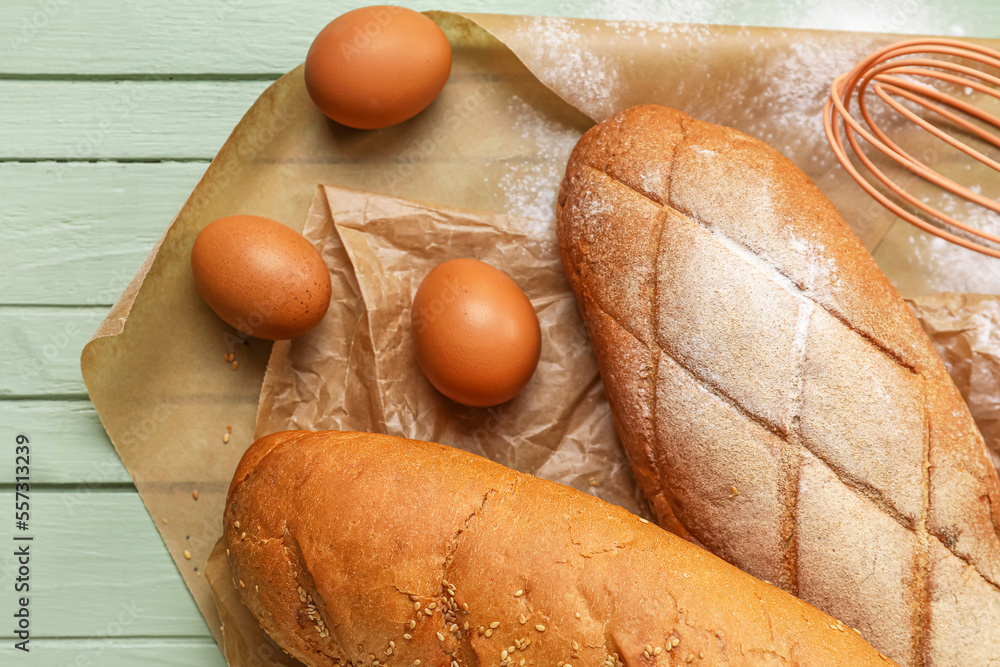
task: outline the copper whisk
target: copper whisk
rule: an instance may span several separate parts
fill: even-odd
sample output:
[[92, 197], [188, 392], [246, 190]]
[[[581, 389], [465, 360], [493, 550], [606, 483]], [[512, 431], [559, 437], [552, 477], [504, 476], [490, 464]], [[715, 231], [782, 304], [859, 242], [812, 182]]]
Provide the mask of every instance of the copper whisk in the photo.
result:
[[[833, 80], [830, 96], [824, 107], [824, 124], [826, 135], [839, 161], [855, 180], [873, 197], [892, 212], [923, 230], [964, 247], [999, 258], [1000, 250], [948, 230], [950, 226], [977, 238], [1000, 245], [1000, 237], [976, 228], [928, 205], [894, 183], [862, 150], [859, 137], [905, 169], [961, 198], [1000, 214], [1000, 202], [982, 195], [943, 176], [897, 145], [876, 123], [871, 112], [872, 96], [866, 94], [870, 89], [883, 103], [936, 137], [992, 169], [1000, 171], [1000, 163], [926, 120], [901, 103], [901, 97], [953, 123], [966, 132], [1000, 149], [1000, 137], [958, 114], [955, 110], [995, 128], [1000, 128], [998, 118], [964, 101], [915, 79], [930, 78], [970, 88], [1000, 100], [1000, 78], [957, 62], [925, 57], [909, 57], [918, 54], [944, 55], [1000, 69], [1000, 52], [975, 44], [945, 38], [920, 38], [892, 44], [871, 54], [850, 71]], [[842, 122], [849, 145], [869, 174], [862, 174], [849, 158], [840, 131]], [[900, 198], [942, 225], [936, 225], [899, 205]], [[852, 96], [856, 98], [863, 124], [849, 114]], [[872, 176], [884, 185], [897, 199], [892, 199], [874, 186]]]

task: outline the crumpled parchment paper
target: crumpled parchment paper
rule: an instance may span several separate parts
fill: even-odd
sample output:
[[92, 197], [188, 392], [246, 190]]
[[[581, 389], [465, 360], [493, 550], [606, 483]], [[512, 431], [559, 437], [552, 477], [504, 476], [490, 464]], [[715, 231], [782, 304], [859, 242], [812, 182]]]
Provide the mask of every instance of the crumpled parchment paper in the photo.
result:
[[995, 466], [1000, 470], [1000, 296], [959, 293], [942, 293], [907, 299], [909, 304], [920, 320], [948, 371], [969, 407], [971, 413], [988, 446]]
[[[306, 94], [300, 66], [271, 86], [250, 109], [82, 353], [82, 372], [95, 407], [219, 645], [226, 625], [226, 654], [232, 665], [282, 664], [283, 654], [251, 624], [242, 642], [246, 611], [226, 586], [225, 558], [209, 558], [221, 532], [222, 506], [233, 469], [253, 437], [264, 367], [288, 363], [327, 363], [343, 350], [344, 339], [328, 338], [325, 350], [278, 346], [241, 336], [216, 317], [198, 296], [189, 267], [189, 251], [197, 233], [214, 218], [241, 213], [268, 216], [301, 230], [319, 183], [428, 202], [420, 216], [451, 212], [433, 223], [396, 217], [396, 225], [421, 224], [421, 263], [431, 261], [424, 251], [450, 247], [447, 239], [428, 238], [458, 221], [492, 220], [478, 232], [503, 244], [530, 231], [538, 252], [551, 237], [557, 188], [570, 150], [589, 124], [633, 103], [651, 102], [675, 106], [694, 116], [745, 130], [784, 151], [831, 198], [904, 295], [914, 297], [937, 291], [1000, 293], [1000, 263], [947, 245], [898, 222], [864, 195], [829, 154], [819, 121], [829, 82], [875, 48], [903, 38], [897, 35], [542, 18], [431, 12], [453, 44], [453, 71], [440, 98], [407, 123], [376, 132], [356, 131], [331, 123], [316, 110]], [[363, 344], [350, 351], [352, 361], [375, 360], [377, 372], [359, 375], [340, 400], [324, 400], [334, 410], [357, 412], [375, 428], [409, 428], [441, 441], [452, 439], [516, 467], [537, 466], [539, 472], [627, 503], [629, 472], [608, 454], [599, 404], [590, 415], [574, 413], [599, 394], [599, 383], [579, 386], [580, 406], [552, 405], [554, 413], [567, 416], [566, 444], [553, 433], [522, 433], [517, 445], [508, 439], [505, 420], [498, 429], [459, 409], [454, 423], [421, 424], [411, 416], [417, 408], [436, 407], [433, 395], [401, 398], [404, 386], [419, 386], [403, 351], [376, 356], [376, 346], [401, 340], [398, 322], [418, 268], [395, 275], [406, 262], [387, 236], [369, 238], [343, 202], [352, 197], [338, 189], [344, 198], [331, 211], [342, 250], [331, 235], [316, 237], [341, 288], [358, 291], [332, 308], [348, 323], [339, 332]], [[551, 261], [497, 251], [497, 261], [520, 281], [548, 322], [577, 317], [569, 299], [545, 302], [547, 290], [556, 286]], [[271, 400], [270, 423], [318, 424], [307, 383], [283, 388], [277, 380], [264, 401]], [[532, 382], [552, 382], [556, 365], [582, 379], [587, 373], [584, 338], [578, 350], [548, 358]], [[971, 170], [942, 152], [937, 164], [975, 182], [989, 178], [975, 162]], [[500, 416], [518, 423], [539, 408], [532, 403]], [[372, 387], [394, 397], [393, 402], [372, 398]], [[577, 456], [598, 441], [596, 459]], [[389, 309], [368, 317], [369, 302]], [[526, 275], [536, 269], [543, 277], [544, 286]], [[238, 371], [222, 359], [235, 352]], [[229, 444], [221, 442], [228, 426], [233, 429]], [[454, 213], [462, 206], [480, 213]]]

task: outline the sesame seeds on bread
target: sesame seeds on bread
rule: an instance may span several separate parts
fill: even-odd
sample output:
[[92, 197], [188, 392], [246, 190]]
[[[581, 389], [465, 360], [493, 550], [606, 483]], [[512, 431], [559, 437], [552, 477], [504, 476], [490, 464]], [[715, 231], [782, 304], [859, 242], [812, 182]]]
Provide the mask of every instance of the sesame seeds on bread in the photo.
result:
[[289, 653], [311, 667], [351, 666], [454, 667], [663, 667], [675, 665], [891, 665], [849, 627], [775, 587], [755, 579], [709, 553], [620, 508], [570, 488], [516, 472], [472, 454], [441, 445], [367, 433], [289, 431], [264, 437], [249, 448], [233, 477], [225, 513], [224, 535], [235, 583], [245, 603], [271, 637]]

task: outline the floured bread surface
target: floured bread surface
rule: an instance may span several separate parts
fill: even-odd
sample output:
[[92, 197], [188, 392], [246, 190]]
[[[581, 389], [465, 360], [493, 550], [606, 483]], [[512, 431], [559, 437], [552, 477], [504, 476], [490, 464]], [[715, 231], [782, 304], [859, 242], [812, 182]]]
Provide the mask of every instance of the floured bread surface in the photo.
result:
[[573, 152], [559, 196], [558, 227], [563, 262], [591, 333], [618, 429], [639, 481], [660, 524], [705, 546], [749, 573], [777, 584], [859, 629], [874, 645], [904, 665], [1000, 665], [1000, 625], [980, 619], [958, 622], [963, 610], [982, 608], [987, 619], [1000, 607], [1000, 483], [971, 416], [916, 319], [833, 206], [801, 171], [766, 144], [729, 128], [697, 121], [674, 109], [647, 105], [628, 109], [587, 131]]
[[378, 434], [291, 431], [260, 438], [245, 454], [230, 486], [223, 534], [236, 588], [265, 631], [289, 653], [311, 667], [628, 667], [797, 665], [803, 667], [862, 667], [892, 664], [840, 621], [621, 508], [565, 486], [519, 473], [458, 449]]

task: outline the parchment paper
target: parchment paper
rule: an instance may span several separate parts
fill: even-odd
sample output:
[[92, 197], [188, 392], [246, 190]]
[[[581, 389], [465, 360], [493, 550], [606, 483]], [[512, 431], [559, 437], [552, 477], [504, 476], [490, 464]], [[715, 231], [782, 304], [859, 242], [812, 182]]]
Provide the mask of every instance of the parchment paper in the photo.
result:
[[[262, 390], [255, 438], [280, 430], [301, 428], [369, 431], [443, 443], [483, 455], [507, 466], [570, 485], [652, 519], [637, 491], [617, 438], [595, 359], [574, 296], [561, 267], [554, 226], [543, 221], [460, 210], [338, 188], [318, 188], [304, 231], [335, 270], [337, 312], [329, 313], [317, 328], [300, 339], [275, 343]], [[414, 356], [410, 324], [412, 297], [425, 275], [441, 262], [458, 257], [474, 257], [506, 272], [525, 291], [537, 311], [542, 333], [542, 356], [530, 382], [515, 399], [491, 408], [464, 407], [439, 394], [421, 373]]]
[[993, 295], [982, 295], [959, 293], [942, 293], [908, 300], [969, 407], [971, 413], [989, 448], [995, 466], [1000, 472], [1000, 297]]
[[[772, 143], [806, 171], [832, 199], [907, 296], [943, 290], [1000, 292], [1000, 277], [992, 264], [962, 249], [957, 261], [950, 247], [939, 252], [969, 268], [960, 275], [936, 258], [938, 250], [906, 231], [884, 251], [893, 218], [871, 203], [830, 157], [818, 118], [830, 79], [875, 48], [901, 36], [743, 28], [430, 13], [449, 35], [455, 57], [451, 79], [439, 99], [412, 121], [378, 132], [355, 131], [329, 122], [310, 104], [299, 67], [272, 85], [250, 109], [83, 352], [81, 365], [92, 401], [209, 626], [221, 644], [221, 621], [235, 625], [242, 610], [223, 589], [219, 609], [202, 573], [218, 537], [226, 487], [240, 455], [251, 442], [260, 388], [271, 345], [255, 339], [245, 340], [216, 317], [197, 295], [189, 267], [189, 252], [196, 234], [215, 218], [240, 213], [265, 215], [301, 230], [318, 182], [553, 224], [555, 195], [569, 151], [591, 122], [636, 101], [671, 104], [701, 118], [733, 125]], [[233, 665], [260, 664], [266, 642], [228, 655]], [[330, 266], [349, 282], [348, 263]], [[239, 362], [235, 372], [222, 357], [232, 351]], [[215, 582], [227, 580], [225, 572], [210, 571]], [[229, 444], [222, 442], [228, 424], [234, 430]], [[334, 309], [346, 315], [352, 312], [347, 302]], [[920, 264], [897, 260], [924, 257]], [[499, 443], [488, 452], [501, 456]]]

